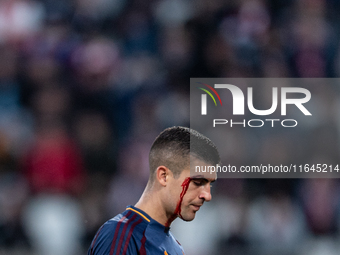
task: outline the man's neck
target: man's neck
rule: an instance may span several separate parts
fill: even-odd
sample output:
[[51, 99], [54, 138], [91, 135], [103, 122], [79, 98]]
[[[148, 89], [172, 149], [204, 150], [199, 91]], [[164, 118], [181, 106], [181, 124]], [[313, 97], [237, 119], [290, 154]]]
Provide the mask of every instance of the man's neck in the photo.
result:
[[171, 215], [167, 215], [162, 203], [162, 201], [158, 195], [154, 192], [152, 192], [152, 198], [150, 194], [151, 191], [145, 190], [138, 202], [135, 205], [135, 207], [142, 210], [146, 213], [152, 218], [161, 224], [165, 226], [169, 227], [169, 220], [171, 217]]

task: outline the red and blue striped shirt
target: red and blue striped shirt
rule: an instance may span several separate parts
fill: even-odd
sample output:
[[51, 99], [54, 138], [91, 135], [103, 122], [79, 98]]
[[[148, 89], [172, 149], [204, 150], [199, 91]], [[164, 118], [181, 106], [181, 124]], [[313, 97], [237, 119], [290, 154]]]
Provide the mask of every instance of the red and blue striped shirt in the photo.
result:
[[88, 251], [88, 255], [159, 255], [183, 255], [184, 251], [182, 247], [170, 232], [170, 228], [168, 228], [154, 220], [151, 217], [141, 210], [133, 206], [129, 206], [126, 211], [107, 221], [97, 232]]

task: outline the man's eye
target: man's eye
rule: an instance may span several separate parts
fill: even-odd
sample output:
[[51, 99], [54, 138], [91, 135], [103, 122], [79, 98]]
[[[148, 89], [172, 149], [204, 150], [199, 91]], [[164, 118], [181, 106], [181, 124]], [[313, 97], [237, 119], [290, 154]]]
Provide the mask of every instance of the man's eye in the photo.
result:
[[194, 183], [196, 186], [200, 186], [204, 183], [201, 181], [194, 181]]

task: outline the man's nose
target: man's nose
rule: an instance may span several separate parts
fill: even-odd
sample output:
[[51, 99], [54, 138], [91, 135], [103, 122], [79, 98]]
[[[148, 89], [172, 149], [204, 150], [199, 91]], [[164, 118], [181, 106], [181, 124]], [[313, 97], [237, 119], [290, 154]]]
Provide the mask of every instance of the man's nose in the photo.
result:
[[205, 186], [204, 188], [201, 192], [199, 198], [201, 199], [205, 199], [203, 200], [209, 202], [212, 198], [211, 192], [210, 189], [210, 184], [208, 184], [206, 188]]

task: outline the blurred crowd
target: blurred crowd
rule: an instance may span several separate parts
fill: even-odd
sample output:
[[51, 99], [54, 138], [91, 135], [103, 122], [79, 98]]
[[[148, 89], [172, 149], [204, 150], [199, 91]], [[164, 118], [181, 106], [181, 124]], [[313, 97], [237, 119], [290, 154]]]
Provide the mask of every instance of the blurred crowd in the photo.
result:
[[[189, 77], [337, 77], [340, 73], [340, 15], [340, 2], [333, 0], [149, 0], [0, 0], [0, 254], [34, 255], [70, 255], [85, 254], [95, 233], [102, 223], [125, 209], [127, 205], [136, 203], [148, 179], [148, 152], [155, 136], [166, 127], [176, 125], [189, 126]], [[212, 202], [196, 215], [198, 219], [191, 223], [175, 222], [172, 228], [188, 255], [252, 254], [327, 255], [340, 254], [340, 187], [337, 179], [242, 180], [220, 179], [214, 189]], [[238, 129], [226, 132], [230, 139], [229, 150], [222, 152], [222, 163], [238, 164], [266, 160], [278, 165], [287, 162], [292, 156], [303, 162], [338, 164], [340, 124], [339, 86], [314, 86], [311, 91], [321, 106], [312, 110], [323, 121], [303, 123], [297, 133], [280, 130], [273, 132], [267, 129], [246, 133]], [[303, 135], [305, 141], [295, 144], [295, 136]], [[297, 148], [299, 153], [291, 156], [291, 147]]]

